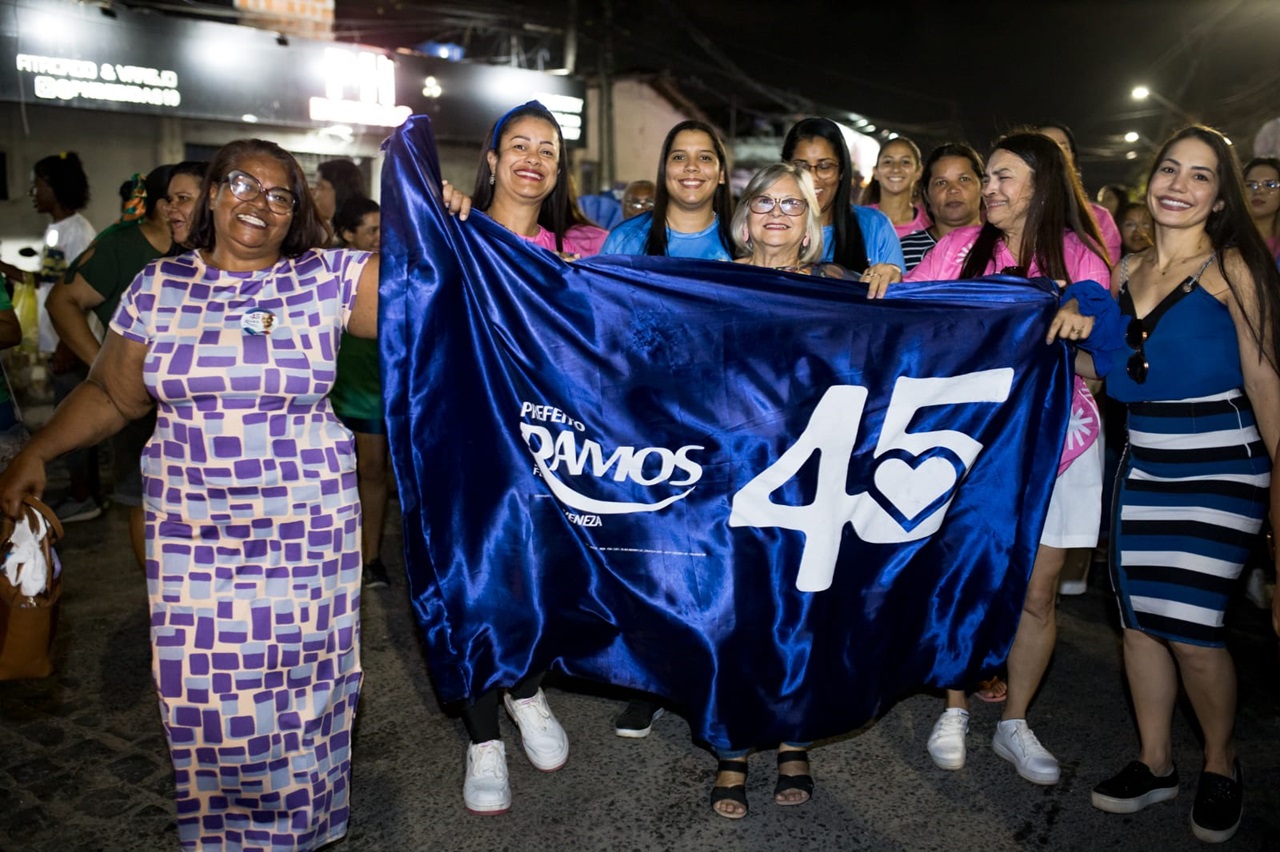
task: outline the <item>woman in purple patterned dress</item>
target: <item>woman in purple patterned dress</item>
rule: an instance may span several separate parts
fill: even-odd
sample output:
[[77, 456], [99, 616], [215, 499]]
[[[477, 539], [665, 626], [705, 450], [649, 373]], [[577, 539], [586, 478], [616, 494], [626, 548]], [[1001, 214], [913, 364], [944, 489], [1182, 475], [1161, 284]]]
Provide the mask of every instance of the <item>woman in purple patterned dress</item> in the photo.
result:
[[[218, 151], [203, 182], [190, 240], [196, 251], [150, 263], [127, 290], [90, 375], [0, 479], [0, 508], [12, 516], [23, 494], [43, 491], [46, 462], [73, 448], [97, 443], [158, 402], [158, 426], [142, 457], [154, 678], [175, 773], [179, 838], [184, 849], [238, 848], [315, 849], [344, 836], [348, 822], [351, 733], [362, 674], [359, 658], [360, 522], [352, 435], [338, 422], [327, 401], [341, 333], [376, 336], [378, 261], [366, 252], [319, 249], [328, 235], [307, 191], [305, 176], [293, 157], [270, 141], [240, 140]], [[469, 200], [446, 189], [444, 198], [465, 215]]]

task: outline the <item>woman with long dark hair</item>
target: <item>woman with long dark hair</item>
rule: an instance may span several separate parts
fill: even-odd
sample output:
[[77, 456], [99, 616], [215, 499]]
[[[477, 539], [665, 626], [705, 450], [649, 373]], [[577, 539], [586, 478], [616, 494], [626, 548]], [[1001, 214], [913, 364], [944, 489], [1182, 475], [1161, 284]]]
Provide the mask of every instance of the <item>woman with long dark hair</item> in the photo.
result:
[[[483, 145], [476, 178], [473, 206], [521, 238], [571, 259], [597, 254], [608, 233], [587, 221], [577, 207], [570, 179], [568, 158], [561, 130], [553, 115], [540, 102], [530, 101], [509, 111], [494, 124]], [[470, 739], [463, 793], [466, 810], [476, 814], [500, 814], [510, 809], [511, 795], [505, 752], [498, 725], [499, 692], [496, 688], [474, 697], [462, 710], [462, 718]], [[569, 757], [568, 738], [549, 706], [540, 684], [545, 671], [528, 674], [502, 696], [506, 709], [521, 731], [523, 750], [535, 768], [548, 773], [562, 767]]]
[[[1067, 158], [1069, 166], [1083, 186], [1083, 180], [1079, 167], [1079, 155], [1074, 135], [1067, 124], [1055, 120], [1046, 120], [1031, 128], [1024, 128], [1028, 132], [1037, 132], [1048, 137], [1058, 144]], [[1108, 208], [1099, 203], [1089, 202], [1088, 209], [1094, 219], [1103, 244], [1106, 248], [1108, 262], [1114, 265], [1122, 254], [1122, 240], [1114, 216]]]
[[[702, 121], [686, 120], [672, 127], [663, 142], [655, 185], [652, 211], [629, 218], [612, 231], [601, 250], [601, 254], [651, 255], [728, 261], [732, 258], [732, 242], [729, 232], [732, 204], [727, 176], [728, 164], [724, 146], [714, 128]], [[665, 227], [652, 227], [655, 222], [665, 223]]]
[[863, 201], [863, 205], [879, 210], [889, 217], [899, 238], [928, 227], [930, 221], [926, 208], [920, 201], [920, 180], [922, 173], [922, 154], [916, 143], [905, 137], [898, 136], [884, 142], [879, 150], [872, 178]]
[[171, 171], [165, 199], [165, 216], [171, 231], [173, 242], [171, 253], [179, 253], [186, 250], [195, 208], [198, 202], [199, 189], [208, 165], [206, 161], [184, 161], [175, 165]]
[[369, 193], [364, 175], [357, 164], [350, 159], [341, 158], [324, 161], [317, 166], [317, 178], [311, 194], [319, 214], [330, 229], [332, 244], [336, 247], [341, 245], [341, 240], [334, 222], [337, 212], [353, 198], [367, 197]]
[[1127, 405], [1130, 438], [1117, 487], [1112, 528], [1111, 570], [1124, 628], [1124, 659], [1140, 740], [1140, 757], [1092, 790], [1093, 806], [1114, 813], [1130, 813], [1176, 796], [1180, 785], [1173, 759], [1172, 719], [1180, 678], [1203, 734], [1203, 766], [1190, 819], [1195, 836], [1206, 842], [1224, 842], [1236, 832], [1243, 808], [1243, 780], [1233, 738], [1237, 693], [1235, 669], [1225, 643], [1224, 612], [1269, 508], [1269, 482], [1276, 477], [1274, 452], [1280, 439], [1280, 274], [1254, 223], [1232, 146], [1216, 129], [1194, 125], [1175, 134], [1159, 151], [1149, 176], [1146, 199], [1153, 221], [1154, 246], [1126, 257], [1117, 270], [1115, 291], [1127, 325], [1126, 346], [1093, 360], [1111, 395]]
[[869, 295], [874, 298], [883, 295], [886, 287], [901, 280], [904, 266], [902, 249], [892, 224], [884, 214], [871, 208], [851, 205], [851, 184], [853, 168], [847, 144], [838, 125], [829, 119], [810, 117], [797, 122], [789, 131], [784, 141], [781, 159], [810, 174], [820, 206], [824, 251], [821, 261], [833, 262], [858, 275], [869, 285]]
[[[733, 242], [730, 235], [732, 209], [725, 147], [714, 127], [700, 120], [685, 120], [673, 126], [664, 139], [653, 189], [653, 210], [632, 216], [613, 229], [600, 252], [605, 255], [644, 255], [727, 261], [733, 258]], [[648, 735], [654, 721], [664, 713], [662, 705], [652, 698], [639, 697], [630, 701], [615, 721], [615, 734], [629, 738], [642, 738]], [[666, 227], [654, 227], [655, 222], [664, 222]]]
[[[969, 279], [1000, 272], [1029, 277], [1047, 277], [1066, 283], [1093, 281], [1103, 288], [1110, 279], [1106, 252], [1079, 180], [1056, 142], [1038, 133], [1017, 133], [1002, 138], [986, 162], [983, 192], [988, 221], [983, 225], [958, 229], [943, 237], [907, 278], [913, 280]], [[1060, 775], [1057, 759], [1042, 746], [1026, 722], [1026, 712], [1052, 655], [1056, 635], [1055, 606], [1059, 577], [1068, 548], [1096, 546], [1101, 516], [1102, 462], [1097, 406], [1079, 376], [1073, 390], [1072, 419], [1015, 638], [1008, 659], [1008, 688], [1004, 712], [992, 742], [997, 754], [1014, 764], [1021, 776], [1036, 784], [1056, 784]], [[959, 769], [965, 764], [968, 715], [963, 691], [948, 690], [947, 707], [929, 737], [928, 752], [941, 769]], [[1080, 339], [1093, 323], [1076, 319], [1064, 327], [1069, 339]]]
[[570, 259], [598, 254], [608, 233], [591, 222], [578, 209], [571, 179], [568, 156], [561, 130], [553, 115], [538, 101], [530, 101], [510, 111], [495, 123], [484, 143], [478, 166], [473, 197], [474, 209], [484, 211], [495, 221], [530, 242], [557, 252]]

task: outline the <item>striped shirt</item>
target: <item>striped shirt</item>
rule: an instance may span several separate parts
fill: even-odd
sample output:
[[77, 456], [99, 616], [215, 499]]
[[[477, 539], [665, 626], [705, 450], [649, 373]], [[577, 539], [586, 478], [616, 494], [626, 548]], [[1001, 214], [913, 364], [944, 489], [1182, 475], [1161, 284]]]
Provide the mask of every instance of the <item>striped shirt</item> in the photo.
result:
[[937, 242], [927, 229], [921, 229], [902, 236], [900, 240], [905, 264], [904, 273], [909, 272], [922, 260], [924, 256]]

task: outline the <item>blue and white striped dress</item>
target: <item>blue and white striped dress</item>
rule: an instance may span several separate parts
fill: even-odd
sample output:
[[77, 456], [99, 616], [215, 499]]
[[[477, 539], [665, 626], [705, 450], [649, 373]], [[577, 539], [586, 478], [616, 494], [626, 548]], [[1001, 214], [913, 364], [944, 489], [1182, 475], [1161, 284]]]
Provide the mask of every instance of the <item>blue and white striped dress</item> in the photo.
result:
[[[1225, 645], [1224, 611], [1268, 510], [1271, 462], [1244, 391], [1235, 326], [1227, 307], [1190, 279], [1144, 319], [1150, 333], [1143, 347], [1149, 370], [1144, 383], [1136, 383], [1121, 364], [1107, 375], [1107, 392], [1128, 407], [1129, 445], [1123, 459], [1113, 508], [1111, 570], [1124, 626], [1172, 641], [1209, 646]], [[1132, 302], [1122, 297], [1122, 309], [1132, 312]]]

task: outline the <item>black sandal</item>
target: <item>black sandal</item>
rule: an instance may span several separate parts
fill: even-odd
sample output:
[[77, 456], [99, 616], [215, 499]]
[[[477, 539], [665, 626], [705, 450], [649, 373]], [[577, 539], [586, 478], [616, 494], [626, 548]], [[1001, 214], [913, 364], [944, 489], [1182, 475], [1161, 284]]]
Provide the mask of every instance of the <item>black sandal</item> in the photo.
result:
[[[731, 786], [713, 786], [710, 795], [710, 803], [714, 812], [719, 816], [730, 819], [740, 819], [746, 816], [748, 804], [746, 794], [745, 779], [743, 783]], [[719, 759], [716, 773], [727, 772], [741, 773], [745, 776], [748, 770], [748, 764], [745, 758], [739, 759]], [[727, 801], [740, 804], [744, 810], [740, 813], [726, 813], [715, 807], [721, 801]]]
[[[775, 803], [781, 806], [792, 806], [804, 804], [812, 798], [814, 787], [814, 780], [810, 774], [785, 775], [780, 771], [774, 791]], [[780, 770], [785, 763], [808, 762], [807, 750], [802, 750], [779, 751], [777, 755], [777, 765]], [[778, 801], [778, 795], [791, 790], [802, 790], [806, 795], [805, 799], [798, 801]]]

